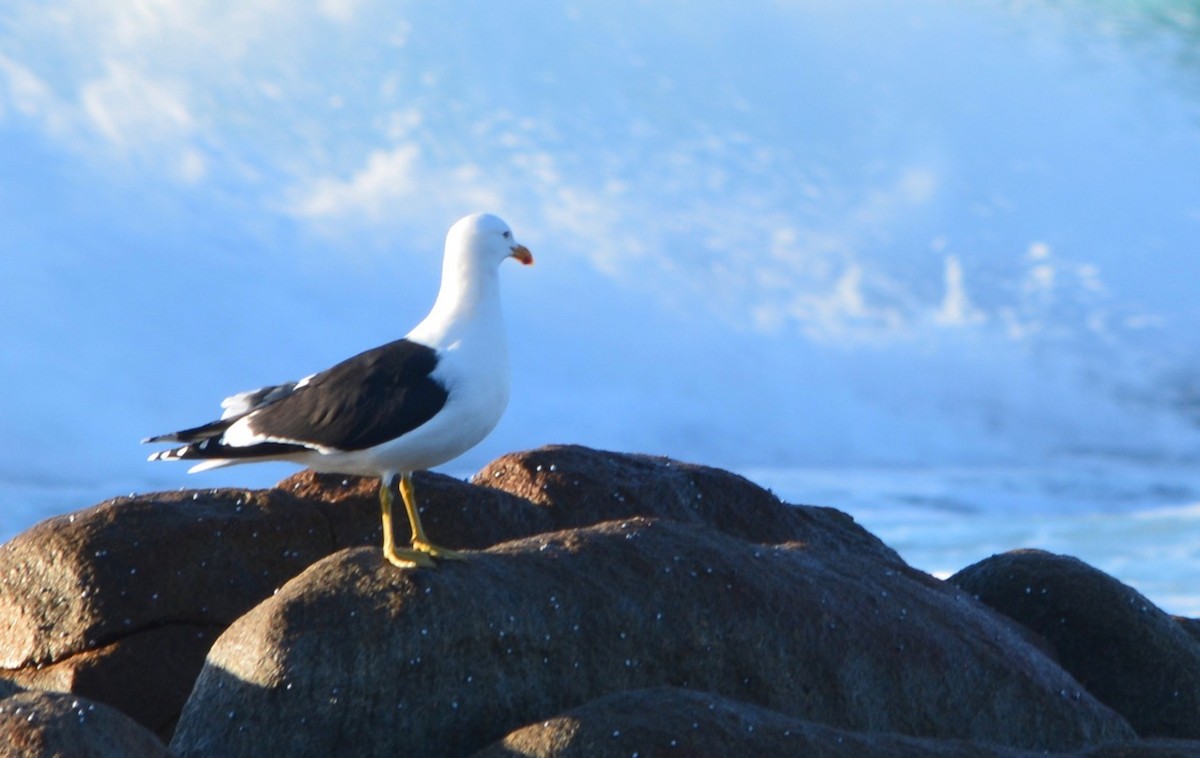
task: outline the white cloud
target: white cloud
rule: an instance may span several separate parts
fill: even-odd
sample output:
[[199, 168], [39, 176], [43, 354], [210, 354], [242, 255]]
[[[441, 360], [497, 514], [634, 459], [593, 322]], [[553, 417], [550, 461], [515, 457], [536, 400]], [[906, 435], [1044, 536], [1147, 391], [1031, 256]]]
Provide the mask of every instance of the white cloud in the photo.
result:
[[347, 179], [327, 176], [308, 180], [292, 190], [288, 209], [293, 215], [316, 222], [336, 222], [363, 218], [377, 223], [402, 214], [408, 218], [436, 208], [455, 211], [495, 208], [501, 206], [501, 193], [487, 182], [478, 166], [468, 163], [450, 167], [433, 166], [423, 159], [421, 147], [414, 143], [404, 143], [391, 148], [372, 151], [359, 170]]
[[208, 170], [208, 161], [205, 155], [197, 149], [185, 149], [179, 157], [177, 172], [178, 176], [188, 182], [196, 182], [204, 178]]
[[69, 130], [70, 117], [66, 107], [54, 94], [48, 85], [28, 68], [17, 61], [0, 53], [0, 81], [7, 85], [0, 93], [7, 95], [0, 98], [0, 118], [4, 115], [5, 101], [14, 110], [23, 116], [41, 121], [50, 133], [60, 135]]
[[1039, 241], [1035, 241], [1028, 246], [1027, 257], [1031, 260], [1043, 260], [1048, 258], [1051, 253], [1051, 246], [1045, 242]]
[[978, 324], [986, 320], [985, 314], [974, 306], [970, 299], [966, 289], [962, 266], [957, 256], [950, 255], [945, 260], [945, 294], [940, 308], [935, 314], [934, 319], [939, 325], [958, 327]]
[[337, 22], [345, 24], [354, 21], [359, 5], [358, 0], [321, 0], [319, 7], [321, 13], [327, 17]]
[[245, 126], [244, 114], [215, 105], [253, 102], [273, 87], [280, 93], [286, 86], [271, 80], [273, 68], [264, 76], [247, 60], [269, 60], [277, 52], [288, 54], [308, 38], [295, 29], [320, 17], [316, 12], [301, 14], [276, 0], [230, 5], [199, 3], [188, 0], [129, 0], [125, 2], [89, 2], [85, 0], [64, 0], [50, 9], [39, 3], [17, 4], [10, 10], [11, 38], [0, 37], [0, 46], [7, 48], [0, 56], [0, 118], [10, 111], [41, 122], [44, 135], [69, 150], [95, 161], [128, 161], [190, 183], [206, 178], [223, 143], [222, 122], [235, 121]]
[[348, 179], [325, 177], [310, 182], [309, 186], [298, 191], [298, 197], [290, 206], [295, 215], [311, 219], [326, 219], [357, 215], [361, 215], [371, 219], [379, 219], [387, 207], [416, 190], [416, 163], [421, 150], [414, 144], [404, 144], [387, 151], [377, 150], [368, 157], [365, 166]]
[[937, 173], [931, 166], [912, 166], [901, 171], [892, 184], [880, 187], [870, 192], [865, 198], [852, 217], [856, 223], [879, 227], [885, 226], [915, 209], [927, 205], [936, 197], [941, 182]]
[[91, 125], [108, 141], [124, 150], [151, 142], [173, 141], [188, 137], [194, 129], [194, 121], [180, 85], [163, 81], [157, 81], [124, 64], [110, 63], [105, 77], [84, 84], [81, 96], [82, 107]]
[[904, 314], [896, 307], [875, 302], [868, 296], [865, 283], [873, 275], [860, 264], [855, 263], [846, 267], [827, 290], [815, 289], [795, 293], [775, 314], [761, 308], [755, 315], [760, 325], [776, 321], [782, 316], [791, 320], [811, 339], [824, 342], [846, 341], [867, 342], [897, 335], [905, 331], [907, 321]]
[[184, 87], [179, 83], [151, 78], [140, 71], [124, 64], [110, 63], [104, 77], [86, 83], [82, 88], [80, 100], [85, 123], [119, 154], [162, 165], [168, 173], [185, 182], [194, 183], [204, 178], [208, 170], [208, 161], [204, 153], [196, 144], [198, 125], [188, 104]]
[[115, 150], [117, 155], [160, 163], [174, 176], [187, 182], [199, 181], [207, 174], [208, 161], [203, 151], [193, 143], [197, 128], [180, 86], [147, 78], [133, 68], [113, 63], [108, 66], [105, 76], [82, 84], [78, 104], [59, 97], [47, 83], [26, 66], [4, 55], [0, 55], [0, 116], [5, 115], [5, 108], [41, 124], [47, 135], [80, 152], [92, 152], [98, 141]]

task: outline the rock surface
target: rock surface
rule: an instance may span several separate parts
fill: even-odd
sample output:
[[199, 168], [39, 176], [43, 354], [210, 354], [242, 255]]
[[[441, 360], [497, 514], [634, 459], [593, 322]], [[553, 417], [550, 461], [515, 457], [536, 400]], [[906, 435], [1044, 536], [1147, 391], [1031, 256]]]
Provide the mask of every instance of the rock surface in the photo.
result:
[[27, 688], [77, 694], [117, 708], [157, 734], [161, 740], [169, 740], [180, 711], [202, 666], [208, 649], [223, 628], [207, 625], [169, 624], [135, 632], [107, 645], [70, 656], [61, 661], [43, 666], [32, 666], [7, 673], [13, 681]]
[[955, 740], [922, 739], [887, 733], [868, 734], [837, 729], [707, 693], [675, 688], [658, 688], [617, 692], [510, 733], [504, 739], [475, 754], [473, 758], [627, 758], [632, 755], [705, 757], [744, 756], [822, 756], [828, 758], [963, 758], [1029, 758], [1040, 753]]
[[68, 756], [75, 758], [167, 758], [169, 751], [154, 735], [115, 709], [71, 695], [38, 691], [26, 691], [0, 679], [0, 756], [7, 758], [46, 758]]
[[[161, 755], [164, 747], [141, 731], [127, 744], [94, 729], [83, 695], [116, 706], [167, 739], [195, 683], [174, 743], [185, 754], [323, 753], [331, 746], [387, 756], [415, 743], [426, 754], [464, 754], [509, 737], [558, 749], [603, 748], [603, 726], [646, 712], [694, 721], [716, 744], [741, 746], [736, 729], [753, 725], [761, 736], [785, 721], [813, 745], [927, 749], [922, 754], [1017, 755], [1023, 747], [1092, 756], [1200, 755], [1200, 742], [1137, 740], [1127, 722], [1088, 693], [1054, 659], [1071, 657], [1062, 640], [1038, 635], [953, 587], [906, 566], [892, 550], [837, 510], [789, 505], [735, 474], [665, 459], [558, 446], [502, 457], [467, 483], [433, 473], [415, 477], [423, 520], [435, 542], [472, 551], [466, 561], [420, 571], [399, 571], [381, 560], [376, 480], [301, 472], [267, 491], [205, 490], [122, 498], [42, 523], [0, 550], [0, 674], [28, 687], [74, 694], [26, 693], [0, 678], [0, 696], [36, 703], [48, 722], [22, 708], [25, 726], [0, 718], [28, 746], [59, 744], [42, 734], [73, 734], [80, 755]], [[650, 719], [628, 721], [620, 744], [645, 754], [663, 732]], [[1179, 734], [1185, 711], [1156, 700], [1160, 721]], [[1082, 676], [1111, 650], [1081, 646]], [[1167, 697], [1151, 677], [1135, 684], [1144, 698]], [[1173, 619], [1184, 639], [1195, 641], [1197, 621]]]
[[1086, 747], [1079, 751], [1052, 754], [976, 742], [908, 737], [892, 733], [867, 733], [836, 729], [712, 694], [677, 688], [659, 688], [616, 692], [516, 730], [494, 744], [472, 755], [476, 758], [627, 758], [634, 755], [708, 758], [748, 755], [771, 756], [819, 756], [834, 758], [1042, 758], [1050, 754], [1061, 758], [1195, 758], [1200, 755], [1200, 742], [1168, 739], [1124, 741]]
[[[0, 669], [26, 685], [83, 695], [120, 708], [167, 740], [212, 641], [229, 624], [316, 560], [345, 547], [381, 544], [377, 480], [304, 471], [266, 491], [203, 490], [118, 498], [84, 510], [44, 521], [0, 548]], [[831, 521], [859, 535], [853, 546], [898, 558], [878, 540], [833, 509], [790, 508], [750, 482], [724, 471], [643, 456], [609, 454], [570, 445], [502, 457], [475, 477], [476, 486], [440, 474], [418, 473], [415, 479], [425, 525], [434, 540], [453, 548], [479, 549], [524, 536], [636, 514], [665, 515], [776, 541], [819, 532], [820, 524]], [[728, 506], [744, 500], [753, 507], [741, 511]]]
[[1011, 624], [956, 590], [887, 562], [793, 542], [766, 548], [705, 527], [636, 518], [515, 541], [429, 571], [396, 570], [370, 549], [344, 551], [319, 562], [229, 628], [215, 644], [181, 718], [171, 747], [181, 755], [249, 754], [263, 737], [287, 755], [411, 753], [458, 755], [482, 748], [514, 728], [615, 691], [671, 685], [702, 690], [839, 728], [987, 741], [1016, 746], [1059, 750], [1134, 736], [1128, 726], [1022, 638]]
[[223, 490], [200, 493], [182, 492], [112, 500], [82, 511], [44, 521], [0, 548], [0, 665], [9, 677], [36, 686], [75, 693], [117, 706], [160, 734], [167, 735], [212, 642], [226, 626], [297, 573], [333, 549], [321, 510], [278, 490], [256, 492]]
[[1079, 680], [1094, 696], [1123, 715], [1141, 736], [1200, 738], [1200, 644], [1177, 622], [1136, 591], [1077, 559], [1035, 550], [1022, 550], [994, 556], [960, 571], [948, 581], [977, 596], [983, 602], [1037, 632], [1048, 642], [1062, 666]]
[[[896, 553], [845, 514], [832, 508], [787, 505], [763, 488], [736, 474], [710, 467], [684, 463], [661, 457], [602, 452], [578, 446], [559, 445], [503, 456], [482, 469], [472, 480], [477, 485], [500, 489], [539, 506], [549, 517], [540, 532], [580, 527], [633, 516], [650, 516], [707, 526], [753, 543], [772, 544], [800, 540], [825, 549], [868, 554], [904, 565]], [[487, 544], [497, 544], [506, 539], [497, 539]], [[528, 532], [507, 539], [534, 533]]]

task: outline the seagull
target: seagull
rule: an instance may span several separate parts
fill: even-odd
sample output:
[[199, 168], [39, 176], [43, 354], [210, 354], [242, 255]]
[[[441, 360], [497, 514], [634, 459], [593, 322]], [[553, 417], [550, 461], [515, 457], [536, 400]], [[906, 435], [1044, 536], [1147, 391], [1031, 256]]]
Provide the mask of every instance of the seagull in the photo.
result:
[[[142, 440], [147, 443], [182, 443], [179, 447], [153, 453], [148, 460], [199, 460], [188, 473], [241, 463], [286, 460], [323, 472], [379, 477], [385, 559], [401, 568], [434, 567], [433, 558], [460, 559], [463, 554], [431, 543], [421, 525], [412, 480], [413, 472], [439, 466], [473, 448], [493, 430], [507, 405], [510, 388], [508, 357], [499, 292], [499, 264], [509, 258], [532, 265], [532, 253], [515, 239], [509, 225], [492, 214], [476, 214], [462, 218], [451, 227], [446, 238], [440, 289], [430, 313], [403, 338], [357, 354], [330, 368], [295, 381], [234, 394], [221, 402], [222, 416], [214, 422]], [[392, 510], [395, 489], [399, 490], [411, 527], [410, 548], [397, 548], [393, 534]]]

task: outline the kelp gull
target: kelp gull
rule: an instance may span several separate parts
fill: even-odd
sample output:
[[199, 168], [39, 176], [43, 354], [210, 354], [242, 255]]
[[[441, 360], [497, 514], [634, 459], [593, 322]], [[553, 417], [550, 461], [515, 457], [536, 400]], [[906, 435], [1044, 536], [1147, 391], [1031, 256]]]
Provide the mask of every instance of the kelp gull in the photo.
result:
[[[499, 263], [510, 257], [528, 265], [534, 261], [528, 249], [515, 241], [508, 225], [494, 215], [478, 214], [462, 218], [450, 228], [446, 240], [440, 289], [430, 313], [403, 338], [358, 354], [326, 370], [295, 381], [237, 394], [223, 400], [221, 419], [193, 428], [149, 438], [143, 442], [185, 443], [180, 447], [152, 454], [148, 460], [199, 460], [190, 472], [241, 463], [272, 460], [295, 462], [320, 472], [379, 476], [385, 558], [399, 567], [434, 566], [431, 557], [459, 558], [459, 553], [430, 543], [421, 525], [412, 484], [412, 472], [443, 464], [475, 446], [496, 426], [507, 403], [510, 385], [508, 358], [499, 294]], [[391, 506], [396, 480], [412, 529], [411, 549], [397, 549], [393, 537]]]

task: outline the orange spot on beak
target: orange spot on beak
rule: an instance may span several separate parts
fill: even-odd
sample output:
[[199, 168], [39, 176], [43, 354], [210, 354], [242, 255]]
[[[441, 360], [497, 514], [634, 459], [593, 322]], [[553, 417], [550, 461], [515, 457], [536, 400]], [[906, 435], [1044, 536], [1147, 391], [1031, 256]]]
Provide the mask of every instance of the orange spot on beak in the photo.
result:
[[532, 265], [534, 261], [532, 254], [525, 246], [518, 244], [513, 246], [511, 256], [525, 265]]

